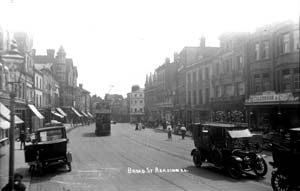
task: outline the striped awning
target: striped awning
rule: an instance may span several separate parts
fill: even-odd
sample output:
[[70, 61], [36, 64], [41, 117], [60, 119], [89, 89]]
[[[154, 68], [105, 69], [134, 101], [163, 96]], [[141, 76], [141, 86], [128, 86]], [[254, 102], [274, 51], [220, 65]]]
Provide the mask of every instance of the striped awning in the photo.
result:
[[44, 117], [37, 109], [34, 105], [28, 104], [29, 107], [34, 114], [40, 119], [44, 119]]
[[71, 110], [79, 117], [83, 117], [75, 108], [71, 107]]
[[59, 113], [65, 117], [68, 115], [62, 110], [62, 109], [58, 107], [59, 108], [56, 108]]
[[83, 111], [80, 112], [86, 117], [89, 118], [89, 115], [88, 115]]
[[[0, 128], [5, 129], [11, 128], [10, 127], [10, 111], [5, 105], [0, 102]], [[20, 124], [25, 122], [16, 115], [15, 116], [15, 124]]]
[[51, 111], [52, 114], [58, 117], [63, 118], [65, 117], [57, 112], [53, 111]]
[[87, 112], [88, 115], [93, 118], [94, 116], [89, 112]]

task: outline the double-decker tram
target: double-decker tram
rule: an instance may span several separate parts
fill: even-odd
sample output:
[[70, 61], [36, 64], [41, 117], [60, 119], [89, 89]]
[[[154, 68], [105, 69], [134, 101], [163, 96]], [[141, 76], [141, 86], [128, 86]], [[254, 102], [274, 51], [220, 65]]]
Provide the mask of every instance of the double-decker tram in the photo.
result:
[[109, 104], [105, 102], [99, 102], [98, 104], [97, 102], [95, 113], [96, 117], [96, 121], [95, 126], [96, 124], [95, 133], [97, 136], [106, 135], [110, 135], [111, 133], [111, 125], [110, 121], [111, 116], [111, 112]]

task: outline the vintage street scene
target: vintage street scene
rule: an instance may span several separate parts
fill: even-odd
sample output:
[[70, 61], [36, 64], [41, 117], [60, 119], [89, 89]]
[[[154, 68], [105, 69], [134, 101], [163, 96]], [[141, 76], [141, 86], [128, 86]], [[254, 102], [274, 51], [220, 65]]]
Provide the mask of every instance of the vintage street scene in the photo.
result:
[[300, 169], [300, 37], [300, 2], [296, 0], [287, 2], [282, 0], [222, 1], [166, 0], [162, 1], [132, 0], [124, 1], [72, 0], [2, 0], [0, 4], [0, 185], [1, 191], [191, 191], [300, 191], [299, 175]]

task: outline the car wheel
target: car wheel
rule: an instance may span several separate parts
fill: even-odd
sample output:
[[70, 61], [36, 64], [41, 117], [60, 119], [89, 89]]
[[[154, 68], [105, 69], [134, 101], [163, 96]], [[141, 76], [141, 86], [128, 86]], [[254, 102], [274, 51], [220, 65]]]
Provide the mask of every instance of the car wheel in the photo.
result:
[[268, 170], [268, 167], [266, 162], [262, 157], [261, 159], [257, 159], [255, 162], [253, 170], [256, 175], [262, 177], [266, 175]]
[[276, 171], [272, 174], [271, 181], [271, 185], [274, 191], [289, 191], [290, 189], [290, 185], [286, 176], [283, 174], [277, 171]]
[[193, 155], [193, 161], [196, 167], [201, 167], [202, 163], [201, 158], [201, 156], [199, 152], [198, 152], [194, 154]]
[[235, 179], [240, 179], [242, 175], [242, 168], [240, 164], [236, 162], [230, 162], [227, 166], [227, 170], [230, 176]]

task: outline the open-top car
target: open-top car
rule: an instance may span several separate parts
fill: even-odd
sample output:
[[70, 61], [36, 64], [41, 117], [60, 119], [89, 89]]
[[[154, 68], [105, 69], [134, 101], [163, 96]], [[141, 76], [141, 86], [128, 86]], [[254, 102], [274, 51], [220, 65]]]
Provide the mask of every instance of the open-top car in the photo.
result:
[[272, 187], [274, 191], [288, 190], [293, 190], [297, 191], [300, 190], [300, 185], [299, 178], [297, 175], [300, 171], [300, 127], [296, 128], [293, 128], [289, 130], [287, 141], [289, 142], [289, 144], [275, 143], [277, 142], [272, 143], [272, 148], [273, 162], [269, 163], [276, 169], [272, 172], [271, 183]]
[[36, 172], [41, 173], [46, 166], [59, 163], [63, 163], [68, 167], [68, 171], [71, 171], [71, 167], [72, 157], [71, 153], [67, 149], [67, 144], [69, 141], [66, 134], [66, 128], [63, 126], [55, 126], [53, 127], [47, 127], [38, 129], [35, 134], [35, 138], [32, 143], [25, 146], [25, 162], [29, 164], [30, 166], [29, 170], [32, 172]]
[[194, 144], [196, 148], [192, 150], [191, 155], [192, 155], [195, 166], [200, 167], [204, 161], [214, 164], [215, 167], [226, 169], [231, 177], [237, 179], [241, 177], [244, 172], [254, 171], [256, 175], [261, 177], [266, 175], [267, 171], [267, 165], [262, 155], [258, 154], [261, 150], [262, 141], [262, 137], [259, 135], [252, 134], [245, 123], [197, 123], [199, 124], [192, 124]]

